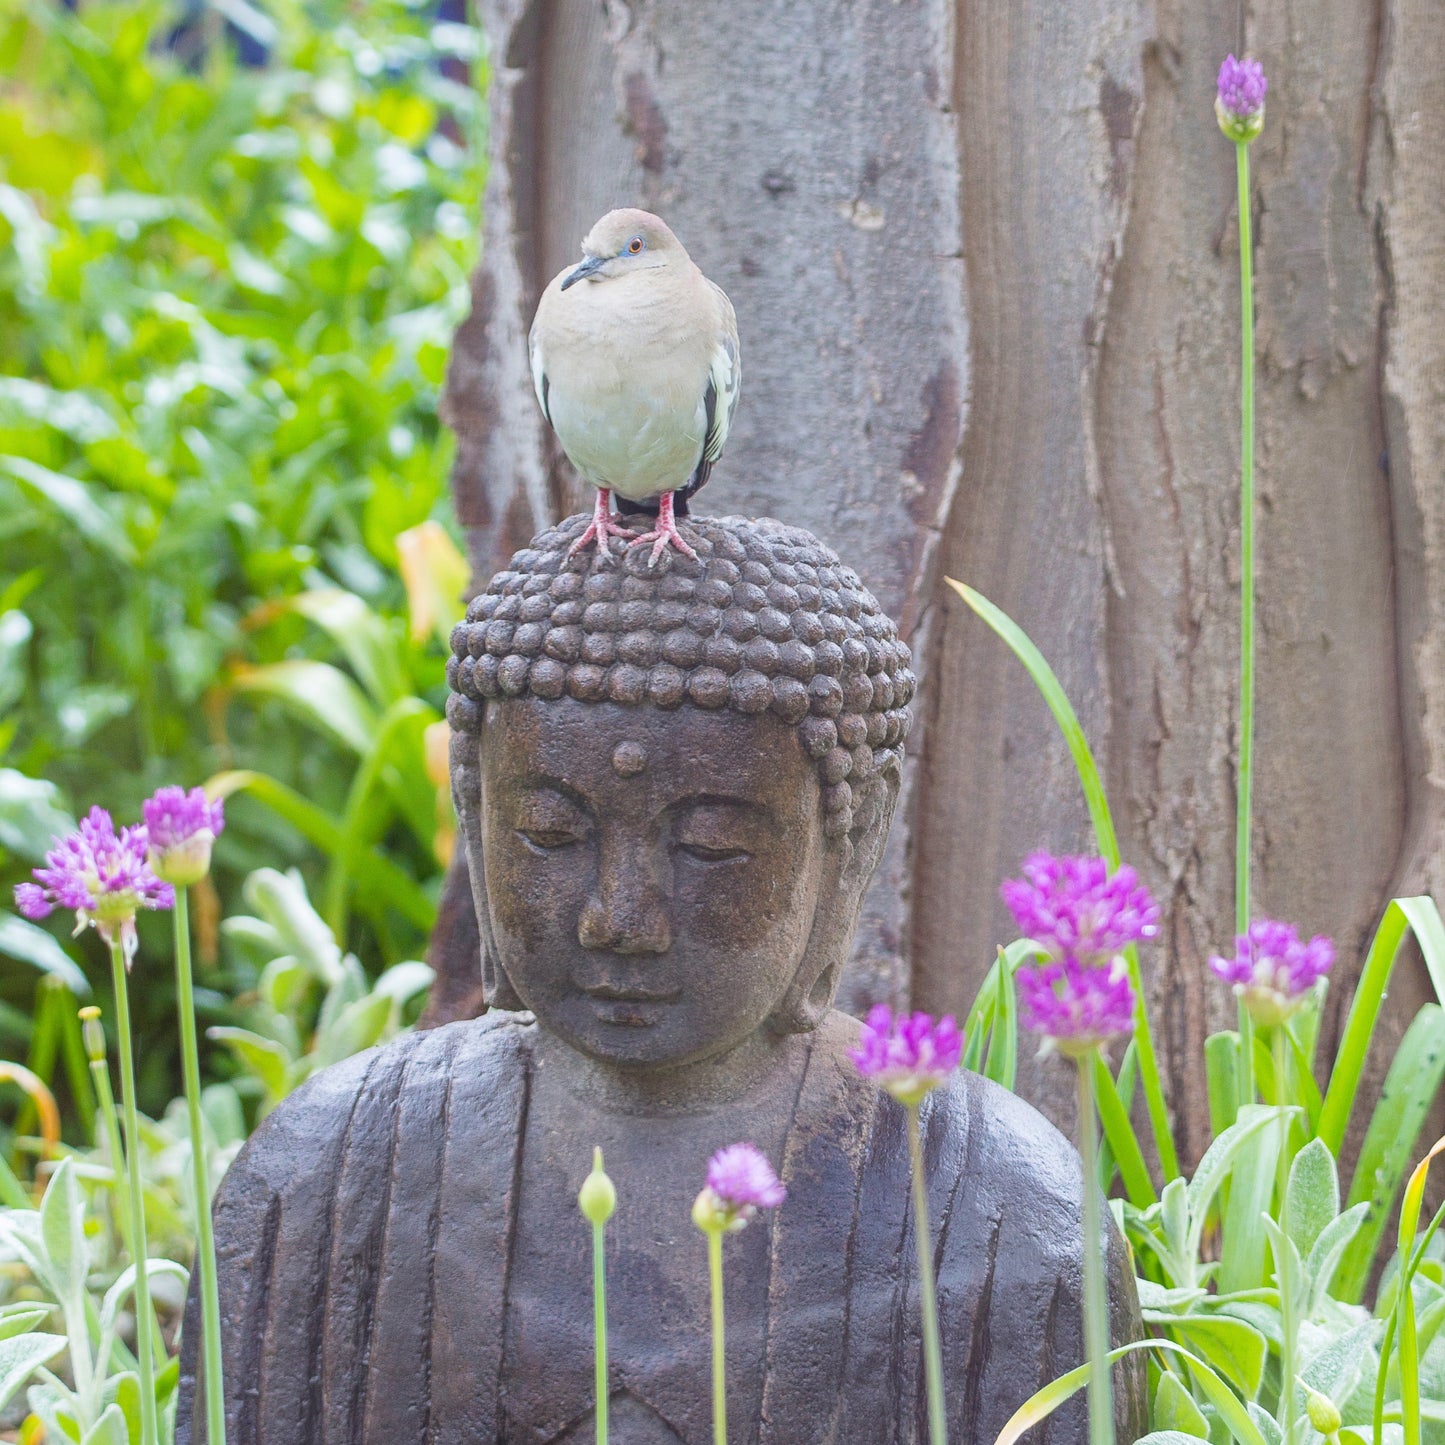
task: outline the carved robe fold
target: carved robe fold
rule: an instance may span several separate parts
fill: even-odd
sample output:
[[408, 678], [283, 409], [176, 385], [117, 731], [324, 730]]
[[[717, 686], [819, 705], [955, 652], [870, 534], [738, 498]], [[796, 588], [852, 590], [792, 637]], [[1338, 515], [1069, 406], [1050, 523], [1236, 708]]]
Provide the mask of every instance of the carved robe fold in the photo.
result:
[[[495, 1014], [407, 1037], [323, 1071], [270, 1115], [231, 1168], [216, 1202], [229, 1445], [477, 1445], [590, 1438], [590, 1354], [581, 1373], [558, 1363], [555, 1387], [564, 1424], [544, 1435], [510, 1409], [511, 1396], [551, 1388], [548, 1380], [514, 1391], [507, 1358], [509, 1283], [536, 1028], [527, 1015]], [[841, 1062], [838, 1049], [812, 1048], [783, 1150], [787, 1204], [749, 1228], [768, 1231], [762, 1377], [751, 1416], [730, 1419], [731, 1438], [763, 1445], [909, 1445], [927, 1438], [904, 1112]], [[925, 1104], [924, 1123], [950, 1430], [954, 1445], [989, 1445], [1012, 1411], [1037, 1387], [1082, 1361], [1078, 1158], [1052, 1127], [1019, 1099], [975, 1076], [962, 1074]], [[612, 1358], [613, 1440], [632, 1445], [625, 1422], [647, 1418], [638, 1440], [710, 1441], [708, 1340], [679, 1339], [686, 1391], [654, 1362]], [[199, 1322], [193, 1293], [186, 1329], [177, 1445], [205, 1439], [197, 1380]], [[1131, 1440], [1144, 1429], [1143, 1372], [1137, 1356], [1115, 1371], [1120, 1440]], [[1120, 1240], [1113, 1238], [1109, 1260], [1116, 1341], [1138, 1334], [1138, 1312]], [[1087, 1438], [1081, 1395], [1030, 1438], [1055, 1444]], [[576, 1280], [575, 1313], [590, 1321], [590, 1272]], [[629, 1287], [626, 1275], [612, 1275], [613, 1298]], [[834, 1014], [819, 1033], [850, 1026]]]

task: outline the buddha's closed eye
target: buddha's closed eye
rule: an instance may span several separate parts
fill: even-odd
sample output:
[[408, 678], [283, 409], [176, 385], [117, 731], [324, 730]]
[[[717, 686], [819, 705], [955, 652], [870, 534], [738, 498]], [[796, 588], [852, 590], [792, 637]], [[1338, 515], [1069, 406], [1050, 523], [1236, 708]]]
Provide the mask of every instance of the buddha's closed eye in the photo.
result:
[[705, 800], [680, 809], [675, 818], [673, 836], [676, 847], [690, 856], [704, 862], [720, 863], [751, 858], [754, 848], [754, 834], [758, 824], [754, 809], [748, 805], [730, 801]]
[[591, 821], [575, 803], [551, 790], [529, 795], [521, 801], [517, 811], [515, 830], [519, 838], [533, 851], [547, 853], [570, 847], [586, 840], [591, 834]]

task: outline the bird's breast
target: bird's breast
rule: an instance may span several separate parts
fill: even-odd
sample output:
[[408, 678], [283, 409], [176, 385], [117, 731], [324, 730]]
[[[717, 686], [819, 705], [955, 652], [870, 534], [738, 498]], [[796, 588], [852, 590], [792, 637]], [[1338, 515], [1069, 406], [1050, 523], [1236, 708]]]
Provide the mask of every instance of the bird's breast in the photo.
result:
[[558, 307], [542, 336], [552, 424], [567, 454], [581, 475], [592, 485], [611, 488], [631, 500], [642, 500], [686, 485], [700, 459], [706, 431], [707, 360], [694, 336], [670, 337], [660, 307], [630, 308], [609, 318], [590, 306]]

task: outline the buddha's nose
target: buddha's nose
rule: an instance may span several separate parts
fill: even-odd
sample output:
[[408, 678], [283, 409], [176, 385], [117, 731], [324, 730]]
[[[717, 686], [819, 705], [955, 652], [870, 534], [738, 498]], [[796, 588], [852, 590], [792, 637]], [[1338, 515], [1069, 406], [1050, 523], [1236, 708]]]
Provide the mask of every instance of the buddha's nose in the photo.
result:
[[660, 876], [660, 865], [652, 850], [641, 841], [603, 838], [600, 848], [595, 887], [583, 907], [578, 922], [578, 939], [584, 948], [627, 954], [666, 953], [671, 945], [671, 930], [666, 895]]

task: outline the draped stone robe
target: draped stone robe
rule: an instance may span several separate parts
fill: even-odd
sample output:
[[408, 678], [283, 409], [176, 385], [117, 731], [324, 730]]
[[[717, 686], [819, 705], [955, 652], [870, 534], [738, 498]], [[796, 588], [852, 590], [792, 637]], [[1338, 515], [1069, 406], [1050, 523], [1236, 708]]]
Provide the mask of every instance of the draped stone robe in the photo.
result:
[[[509, 1297], [537, 1030], [529, 1015], [495, 1013], [404, 1038], [323, 1071], [269, 1116], [227, 1174], [216, 1203], [229, 1445], [489, 1445], [494, 1442], [591, 1440], [590, 1270], [582, 1268], [562, 1311], [576, 1326], [541, 1379], [516, 1379]], [[748, 1228], [760, 1272], [758, 1319], [729, 1317], [730, 1439], [766, 1445], [909, 1445], [927, 1438], [904, 1109], [854, 1073], [839, 1047], [857, 1030], [852, 1021], [830, 1013], [810, 1046], [782, 1152], [787, 1203]], [[924, 1131], [951, 1442], [989, 1445], [1014, 1409], [1036, 1388], [1082, 1360], [1079, 1163], [1068, 1143], [1026, 1103], [975, 1075], [962, 1073], [924, 1104]], [[611, 1375], [613, 1441], [711, 1441], [708, 1340], [704, 1331], [641, 1359], [614, 1352]], [[177, 1445], [205, 1439], [195, 1359], [200, 1332], [193, 1292], [186, 1328]], [[1115, 1370], [1119, 1438], [1128, 1442], [1144, 1429], [1143, 1371], [1137, 1355]], [[1139, 1333], [1137, 1302], [1117, 1234], [1108, 1258], [1116, 1342]], [[1087, 1435], [1081, 1394], [1030, 1439], [1083, 1442]], [[608, 1282], [614, 1303], [629, 1287], [628, 1271], [614, 1268]], [[688, 1240], [697, 1257], [697, 1290], [706, 1290], [700, 1238]], [[730, 1269], [740, 1269], [742, 1236], [727, 1241]], [[537, 1423], [542, 1399], [552, 1424]]]

